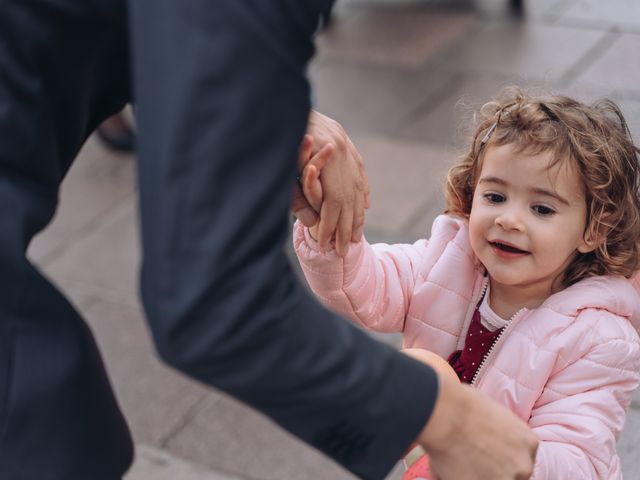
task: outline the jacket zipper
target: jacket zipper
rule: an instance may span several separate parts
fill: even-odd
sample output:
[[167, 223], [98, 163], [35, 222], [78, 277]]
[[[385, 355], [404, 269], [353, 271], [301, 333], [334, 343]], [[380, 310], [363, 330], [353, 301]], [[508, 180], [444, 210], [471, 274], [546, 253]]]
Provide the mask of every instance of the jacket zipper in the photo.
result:
[[[473, 305], [474, 307], [469, 314], [467, 314], [468, 317], [463, 325], [462, 332], [466, 332], [469, 329], [476, 306], [486, 293], [489, 284], [489, 280], [488, 276], [483, 277], [483, 282], [479, 290], [478, 294], [474, 296], [470, 305]], [[460, 350], [463, 349], [466, 336], [465, 335], [461, 335], [458, 341], [456, 350]]]
[[499, 345], [505, 337], [507, 332], [509, 331], [516, 322], [516, 320], [521, 314], [527, 310], [527, 309], [523, 307], [512, 315], [507, 325], [498, 336], [492, 346], [489, 350], [484, 356], [470, 384], [471, 385], [475, 385], [477, 380], [478, 380], [483, 369], [491, 355], [496, 351]]

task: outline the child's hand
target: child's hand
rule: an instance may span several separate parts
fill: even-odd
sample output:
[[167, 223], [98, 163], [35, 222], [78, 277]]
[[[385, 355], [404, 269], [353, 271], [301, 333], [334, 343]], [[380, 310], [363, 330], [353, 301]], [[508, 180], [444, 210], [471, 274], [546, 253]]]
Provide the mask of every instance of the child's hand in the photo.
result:
[[[303, 193], [307, 201], [316, 212], [321, 212], [323, 200], [323, 188], [320, 178], [322, 169], [331, 158], [334, 152], [334, 148], [332, 144], [327, 144], [309, 161], [303, 170], [300, 178], [300, 182]], [[309, 228], [310, 235], [317, 241], [319, 222]], [[335, 235], [335, 230], [332, 234], [332, 239]]]
[[[320, 172], [315, 165], [309, 164], [304, 169], [300, 177], [300, 181], [303, 193], [306, 199], [313, 209], [318, 212], [321, 210], [323, 196], [322, 187], [320, 180]], [[309, 228], [309, 233], [314, 240], [317, 240], [318, 236], [318, 223], [317, 223]]]
[[320, 199], [314, 206], [309, 202], [304, 193], [302, 187], [304, 173], [307, 166], [313, 166], [318, 173], [323, 169], [326, 164], [333, 156], [335, 152], [335, 147], [330, 143], [325, 145], [312, 158], [312, 152], [314, 140], [310, 135], [305, 135], [300, 148], [298, 164], [298, 168], [301, 173], [298, 178], [298, 182], [294, 188], [291, 208], [292, 212], [296, 217], [304, 226], [309, 227], [316, 225], [319, 221], [319, 215], [322, 205], [322, 194], [320, 194]]

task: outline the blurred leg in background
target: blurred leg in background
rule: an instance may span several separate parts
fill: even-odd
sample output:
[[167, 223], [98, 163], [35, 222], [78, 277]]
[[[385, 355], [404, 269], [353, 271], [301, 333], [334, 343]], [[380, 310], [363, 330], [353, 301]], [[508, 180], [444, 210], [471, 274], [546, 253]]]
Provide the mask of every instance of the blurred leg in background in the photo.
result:
[[97, 132], [98, 136], [107, 147], [113, 150], [125, 153], [130, 153], [135, 151], [136, 138], [135, 127], [127, 109], [125, 109], [120, 112], [108, 118], [98, 127]]

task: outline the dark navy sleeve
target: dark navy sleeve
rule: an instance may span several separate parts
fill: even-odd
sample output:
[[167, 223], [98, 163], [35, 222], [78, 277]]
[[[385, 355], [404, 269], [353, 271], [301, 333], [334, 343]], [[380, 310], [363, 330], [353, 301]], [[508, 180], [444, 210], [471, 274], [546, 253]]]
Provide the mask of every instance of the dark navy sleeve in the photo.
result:
[[309, 85], [304, 73], [313, 51], [312, 35], [327, 1], [169, 0], [131, 0], [130, 13], [134, 84], [139, 125], [139, 187], [143, 246], [142, 297], [160, 356], [171, 364], [198, 379], [223, 390], [270, 416], [287, 430], [322, 451], [362, 478], [382, 479], [426, 423], [437, 395], [437, 378], [432, 370], [379, 343], [322, 307], [298, 284], [283, 249], [287, 237], [290, 196], [296, 172], [296, 159], [309, 111]]

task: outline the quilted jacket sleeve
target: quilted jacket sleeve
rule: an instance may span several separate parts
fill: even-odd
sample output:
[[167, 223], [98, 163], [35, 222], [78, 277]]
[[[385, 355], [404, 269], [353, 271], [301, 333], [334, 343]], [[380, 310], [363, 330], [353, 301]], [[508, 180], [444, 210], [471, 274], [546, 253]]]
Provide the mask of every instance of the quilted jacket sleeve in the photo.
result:
[[403, 330], [405, 318], [427, 244], [427, 240], [420, 240], [413, 244], [398, 244], [394, 245], [378, 244], [372, 246], [364, 239], [357, 243], [352, 243], [346, 258], [338, 257], [334, 250], [323, 252], [304, 226], [296, 221], [293, 233], [294, 248], [305, 276], [310, 287], [317, 297], [329, 308], [349, 318], [367, 328], [383, 332], [399, 332]]
[[637, 334], [626, 320], [604, 311], [586, 311], [581, 314], [591, 316], [591, 326], [572, 349], [561, 354], [556, 371], [549, 380], [533, 410], [529, 423], [540, 439], [533, 480], [546, 480], [578, 479], [585, 480], [622, 480], [619, 457], [616, 452], [616, 443], [624, 424], [627, 409], [630, 403], [632, 393], [639, 384], [640, 356], [640, 346]]

